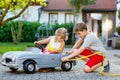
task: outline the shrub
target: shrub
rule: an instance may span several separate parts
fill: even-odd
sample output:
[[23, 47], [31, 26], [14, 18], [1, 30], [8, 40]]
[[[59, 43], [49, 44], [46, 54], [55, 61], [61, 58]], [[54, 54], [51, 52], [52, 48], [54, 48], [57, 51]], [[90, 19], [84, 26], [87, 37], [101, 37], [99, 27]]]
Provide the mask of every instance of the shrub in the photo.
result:
[[[7, 42], [5, 41], [10, 42], [12, 42], [14, 38], [15, 39], [19, 41], [20, 39], [22, 43], [23, 42], [33, 42], [38, 39], [37, 38], [36, 36], [35, 36], [37, 32], [38, 27], [41, 27], [41, 25], [47, 25], [47, 27], [51, 26], [52, 30], [53, 31], [49, 31], [53, 33], [52, 35], [54, 35], [54, 33], [56, 30], [57, 29], [63, 27], [67, 29], [69, 34], [68, 36], [69, 37], [67, 42], [66, 40], [66, 44], [71, 44], [72, 42], [72, 34], [73, 30], [72, 32], [74, 24], [73, 23], [69, 23], [59, 24], [57, 23], [53, 25], [42, 23], [44, 24], [41, 24], [38, 22], [21, 21], [17, 20], [19, 21], [12, 21], [8, 22], [5, 26], [4, 24], [4, 27], [0, 28], [0, 42]], [[51, 33], [49, 33], [45, 31], [44, 30], [42, 34], [40, 30], [39, 32], [40, 37], [43, 33], [43, 35], [44, 37], [49, 35], [50, 37]], [[12, 36], [11, 28], [12, 26], [11, 24], [15, 25], [14, 26], [14, 31], [18, 32], [18, 34], [14, 34], [14, 36]], [[20, 27], [19, 22], [23, 25], [21, 25], [22, 29], [23, 30], [19, 30], [19, 25]], [[48, 35], [45, 34], [48, 33]], [[17, 38], [19, 39], [16, 39]]]
[[10, 27], [11, 29], [10, 23], [7, 23], [7, 24], [0, 28], [0, 42], [12, 42], [12, 37], [11, 31]]
[[[32, 41], [36, 40], [35, 34], [36, 34], [37, 27], [41, 25], [40, 24], [39, 22], [33, 22], [25, 21], [21, 21], [17, 20], [19, 21], [11, 21], [6, 24], [1, 28], [0, 29], [0, 42], [7, 42], [5, 41], [10, 42], [14, 41], [17, 42], [14, 40], [19, 40], [17, 41], [21, 40], [23, 42], [34, 42]], [[21, 28], [22, 26], [22, 30], [19, 30], [19, 24], [17, 23], [21, 22], [22, 23]], [[13, 31], [11, 31], [11, 28], [13, 28]], [[19, 35], [20, 34], [22, 35]]]
[[38, 39], [35, 37], [35, 36], [37, 29], [40, 25], [40, 23], [38, 22], [32, 22], [24, 21], [22, 33], [22, 42], [32, 42], [36, 40]]
[[55, 33], [55, 30], [61, 27], [63, 27], [67, 29], [68, 33], [68, 41], [67, 39], [66, 44], [72, 44], [72, 36], [73, 28], [74, 24], [72, 23], [67, 23], [61, 24], [55, 23], [57, 24], [53, 25], [52, 26], [54, 30]]
[[116, 29], [117, 32], [120, 36], [120, 27], [119, 25]]

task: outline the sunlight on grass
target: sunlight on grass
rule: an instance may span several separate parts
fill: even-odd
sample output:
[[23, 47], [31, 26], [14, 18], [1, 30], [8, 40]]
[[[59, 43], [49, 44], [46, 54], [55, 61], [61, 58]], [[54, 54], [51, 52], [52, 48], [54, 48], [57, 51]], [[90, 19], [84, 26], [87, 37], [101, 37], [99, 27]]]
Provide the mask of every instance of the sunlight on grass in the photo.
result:
[[9, 51], [24, 51], [27, 47], [31, 46], [35, 46], [34, 45], [33, 43], [20, 43], [16, 45], [17, 44], [9, 43], [0, 43], [0, 54], [2, 54]]
[[[33, 47], [35, 45], [31, 42], [32, 43], [28, 42], [22, 43], [17, 44], [17, 45], [12, 43], [4, 42], [5, 43], [0, 43], [0, 54], [2, 54], [9, 51], [23, 51], [28, 47]], [[68, 48], [72, 48], [72, 45], [67, 45], [64, 47]]]

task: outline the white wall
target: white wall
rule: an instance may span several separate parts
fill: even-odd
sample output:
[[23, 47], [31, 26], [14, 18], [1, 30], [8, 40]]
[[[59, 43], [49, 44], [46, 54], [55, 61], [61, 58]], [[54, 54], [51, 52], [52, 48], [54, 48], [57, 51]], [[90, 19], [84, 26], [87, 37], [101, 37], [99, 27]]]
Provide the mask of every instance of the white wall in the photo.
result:
[[[26, 19], [24, 20], [31, 21], [38, 21], [38, 8], [40, 8], [40, 6], [29, 6], [27, 10], [26, 10], [24, 14], [23, 12], [23, 16], [25, 14], [26, 15]], [[38, 22], [43, 23], [48, 23], [49, 17], [49, 13], [47, 12], [42, 11], [42, 13], [40, 17], [40, 21]], [[28, 15], [27, 13], [28, 10]]]
[[[25, 11], [19, 18], [15, 19], [16, 20], [21, 20], [34, 21], [38, 21], [38, 8], [41, 6], [29, 6]], [[49, 13], [58, 13], [58, 23], [60, 24], [65, 23], [65, 13], [71, 13], [69, 12], [65, 11], [67, 12], [64, 11], [54, 12], [42, 11], [42, 13], [40, 19], [40, 23], [48, 23], [49, 21]], [[10, 12], [9, 12], [5, 18], [6, 20], [6, 18], [14, 16], [16, 14], [14, 14]]]
[[28, 9], [28, 16], [26, 13], [27, 20], [30, 21], [37, 21], [38, 19], [38, 8], [41, 6], [29, 6]]
[[[14, 20], [18, 20], [21, 19], [19, 20], [23, 19], [21, 20], [33, 21], [37, 21], [38, 19], [38, 8], [41, 6], [29, 6], [21, 16]], [[19, 13], [18, 12], [21, 10], [18, 10], [18, 11], [17, 10], [15, 14], [15, 12], [11, 12], [7, 13], [6, 17], [4, 18], [6, 19], [15, 15]]]
[[49, 14], [50, 13], [46, 12], [43, 11], [41, 15], [40, 22], [41, 23], [48, 23], [49, 19]]
[[49, 13], [58, 13], [58, 23], [60, 24], [65, 23], [65, 13], [68, 13], [66, 12], [53, 12], [55, 11], [51, 12], [43, 11], [41, 16], [40, 21], [42, 23], [48, 23], [49, 21]]
[[103, 44], [107, 44], [108, 38], [108, 18], [107, 20], [108, 15], [106, 14], [105, 13], [102, 19], [102, 40]]
[[102, 35], [103, 43], [106, 43], [107, 45], [108, 40], [112, 37], [108, 37], [111, 35], [107, 32], [110, 32], [113, 28], [113, 22], [111, 16], [111, 14], [104, 14], [102, 22]]
[[58, 23], [61, 24], [65, 22], [65, 12], [59, 12], [58, 15]]
[[118, 17], [118, 11], [120, 8], [120, 2], [119, 0], [116, 1], [119, 1], [116, 5], [117, 6], [116, 19], [116, 27], [119, 26], [120, 26], [120, 19]]
[[[43, 11], [41, 16], [40, 21], [42, 23], [48, 23], [49, 21], [49, 13], [57, 13], [55, 12], [49, 12]], [[65, 12], [58, 12], [58, 22], [59, 24], [64, 23], [65, 19]]]
[[88, 19], [87, 27], [88, 31], [92, 31], [92, 18], [90, 16]]
[[97, 20], [94, 20], [94, 33], [97, 37], [98, 29], [98, 25]]

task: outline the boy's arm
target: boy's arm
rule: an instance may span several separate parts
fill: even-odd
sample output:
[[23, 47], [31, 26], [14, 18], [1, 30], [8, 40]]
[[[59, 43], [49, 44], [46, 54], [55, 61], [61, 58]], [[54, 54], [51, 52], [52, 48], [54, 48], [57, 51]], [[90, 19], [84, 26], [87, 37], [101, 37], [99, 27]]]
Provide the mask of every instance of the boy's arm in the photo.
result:
[[74, 50], [73, 53], [67, 56], [62, 58], [62, 59], [60, 60], [65, 61], [69, 59], [79, 55], [86, 49], [86, 47], [82, 47], [77, 50]]
[[72, 53], [74, 49], [78, 49], [79, 47], [82, 43], [83, 42], [81, 38], [79, 38], [79, 39], [75, 44], [73, 47], [68, 53]]

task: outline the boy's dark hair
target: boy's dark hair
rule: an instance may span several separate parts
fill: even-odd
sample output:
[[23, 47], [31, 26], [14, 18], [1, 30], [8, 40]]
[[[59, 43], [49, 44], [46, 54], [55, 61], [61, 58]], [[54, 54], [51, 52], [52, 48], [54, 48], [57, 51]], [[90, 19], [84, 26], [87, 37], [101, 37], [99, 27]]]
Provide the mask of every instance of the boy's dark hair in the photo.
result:
[[74, 33], [78, 31], [88, 30], [87, 29], [87, 28], [86, 24], [82, 23], [79, 23], [75, 24], [75, 25], [73, 29]]

